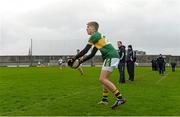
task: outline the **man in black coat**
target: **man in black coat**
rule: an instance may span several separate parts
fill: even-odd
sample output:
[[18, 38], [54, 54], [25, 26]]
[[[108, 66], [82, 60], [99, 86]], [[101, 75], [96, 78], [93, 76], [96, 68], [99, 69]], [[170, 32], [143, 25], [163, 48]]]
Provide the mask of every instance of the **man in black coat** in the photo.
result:
[[157, 59], [157, 61], [159, 69], [159, 74], [164, 74], [164, 67], [165, 61], [161, 54], [160, 55]]
[[176, 68], [176, 61], [173, 61], [171, 62], [172, 72], [175, 72]]
[[156, 63], [155, 71], [158, 71], [159, 69], [157, 59], [155, 59], [155, 65]]
[[127, 69], [129, 76], [129, 80], [134, 81], [134, 64], [136, 60], [136, 54], [133, 50], [132, 45], [128, 45], [127, 59], [126, 61], [127, 63]]
[[120, 74], [119, 83], [125, 83], [125, 54], [126, 54], [125, 50], [125, 46], [121, 44], [123, 43], [120, 41], [118, 41], [117, 43], [119, 50], [118, 48], [119, 57], [120, 55], [120, 60], [118, 66], [119, 72]]
[[152, 71], [156, 71], [156, 59], [152, 59], [151, 64], [152, 62]]

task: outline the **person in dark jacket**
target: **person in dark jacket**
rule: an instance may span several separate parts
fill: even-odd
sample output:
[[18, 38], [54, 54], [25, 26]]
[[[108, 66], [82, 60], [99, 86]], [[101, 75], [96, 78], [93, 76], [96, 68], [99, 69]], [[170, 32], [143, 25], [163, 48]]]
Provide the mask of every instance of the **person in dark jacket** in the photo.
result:
[[152, 62], [152, 71], [156, 71], [156, 59], [152, 59], [151, 64]]
[[175, 72], [176, 68], [176, 61], [173, 61], [171, 62], [172, 72]]
[[123, 43], [120, 41], [118, 41], [117, 44], [119, 49], [118, 50], [119, 55], [120, 59], [118, 66], [120, 76], [119, 81], [119, 83], [125, 83], [125, 57], [126, 53], [125, 50], [125, 46], [121, 44]]
[[158, 63], [156, 58], [155, 60], [156, 65], [155, 70], [156, 71], [160, 70], [159, 69]]
[[136, 60], [136, 54], [133, 50], [132, 45], [128, 45], [127, 58], [126, 63], [127, 61], [127, 69], [129, 76], [129, 80], [134, 81], [134, 64]]
[[159, 69], [159, 74], [164, 74], [164, 67], [165, 61], [161, 54], [160, 55], [157, 59], [157, 61]]
[[165, 73], [166, 69], [166, 62], [164, 58], [163, 70]]

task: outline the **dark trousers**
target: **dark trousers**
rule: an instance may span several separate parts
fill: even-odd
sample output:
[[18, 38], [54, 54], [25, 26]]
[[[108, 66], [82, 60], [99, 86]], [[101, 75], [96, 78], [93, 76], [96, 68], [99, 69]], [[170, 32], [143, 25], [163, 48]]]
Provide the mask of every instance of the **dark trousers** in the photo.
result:
[[155, 71], [158, 71], [159, 69], [159, 67], [157, 63], [156, 66]]
[[164, 74], [164, 68], [163, 64], [159, 64], [159, 74]]
[[127, 69], [129, 76], [129, 80], [134, 81], [134, 62], [127, 62]]
[[154, 67], [156, 67], [153, 63], [152, 67], [152, 71], [155, 71], [156, 68]]
[[166, 71], [166, 67], [164, 63], [163, 67], [163, 71]]
[[119, 83], [125, 83], [125, 63], [119, 62], [118, 67], [120, 76], [119, 80]]
[[172, 67], [172, 72], [175, 72], [175, 67]]

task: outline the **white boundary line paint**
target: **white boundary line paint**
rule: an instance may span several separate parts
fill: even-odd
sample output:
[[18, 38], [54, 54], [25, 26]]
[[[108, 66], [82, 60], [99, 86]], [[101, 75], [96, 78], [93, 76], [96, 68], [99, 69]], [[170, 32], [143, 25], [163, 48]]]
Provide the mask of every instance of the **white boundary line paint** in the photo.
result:
[[160, 78], [162, 79], [160, 79], [155, 83], [158, 84], [162, 81], [162, 80], [168, 76], [168, 74], [165, 75]]

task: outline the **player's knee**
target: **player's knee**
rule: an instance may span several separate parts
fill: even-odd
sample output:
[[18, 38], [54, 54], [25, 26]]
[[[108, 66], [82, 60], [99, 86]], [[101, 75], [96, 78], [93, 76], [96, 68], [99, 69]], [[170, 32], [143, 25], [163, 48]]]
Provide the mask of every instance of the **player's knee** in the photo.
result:
[[105, 79], [100, 77], [99, 80], [100, 82], [104, 84], [105, 80]]

